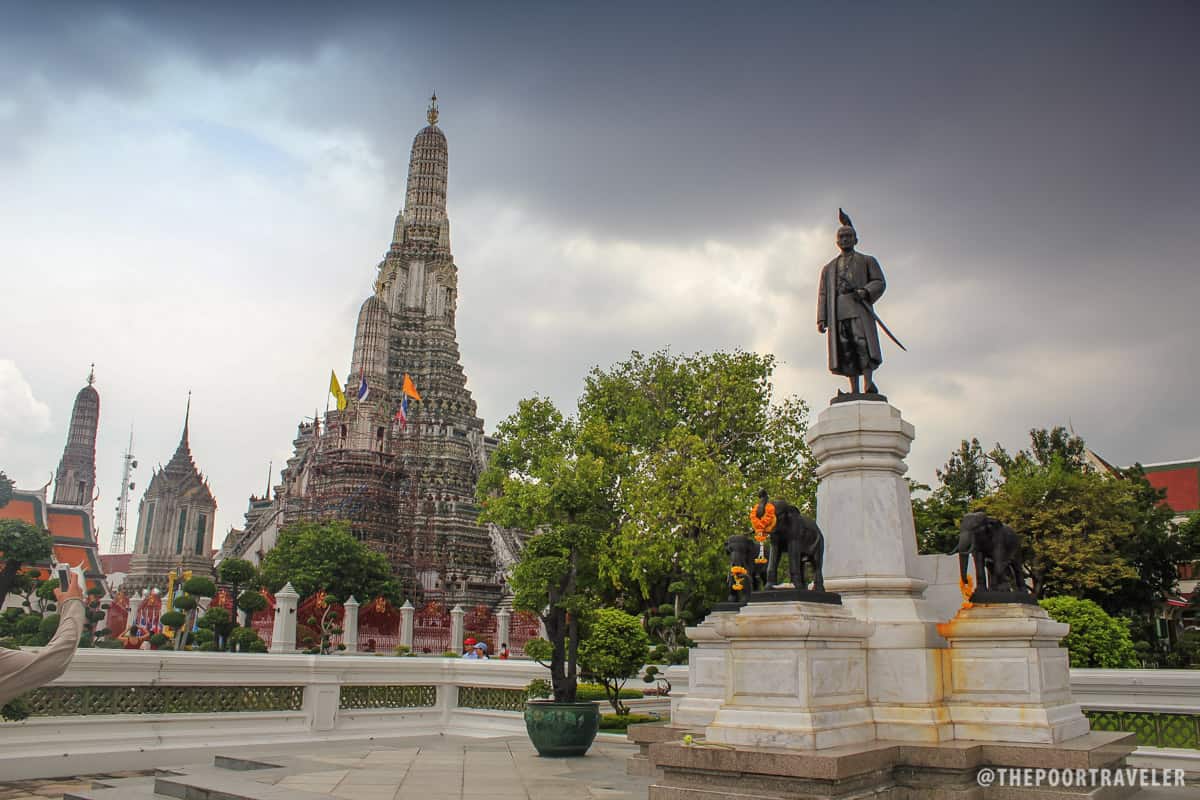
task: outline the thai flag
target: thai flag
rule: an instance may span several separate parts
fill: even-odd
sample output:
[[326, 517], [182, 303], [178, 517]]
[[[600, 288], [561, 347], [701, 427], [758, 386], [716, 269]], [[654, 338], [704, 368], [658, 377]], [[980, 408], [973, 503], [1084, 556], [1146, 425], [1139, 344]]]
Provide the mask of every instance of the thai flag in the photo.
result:
[[357, 394], [357, 400], [361, 402], [367, 400], [369, 393], [369, 389], [368, 384], [362, 371], [360, 369], [360, 383]]
[[407, 419], [408, 399], [407, 395], [402, 397], [400, 406], [395, 415], [395, 419], [400, 422], [402, 430], [406, 429]]

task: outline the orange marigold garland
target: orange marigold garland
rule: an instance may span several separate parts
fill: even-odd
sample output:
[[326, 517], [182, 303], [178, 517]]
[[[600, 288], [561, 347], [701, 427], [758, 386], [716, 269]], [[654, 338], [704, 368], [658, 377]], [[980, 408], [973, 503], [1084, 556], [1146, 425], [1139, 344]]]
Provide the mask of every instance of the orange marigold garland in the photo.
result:
[[775, 504], [767, 502], [762, 517], [760, 517], [756, 514], [758, 506], [753, 507], [750, 512], [750, 519], [755, 532], [755, 539], [760, 542], [764, 541], [771, 532], [775, 529], [776, 523]]
[[738, 592], [742, 591], [744, 587], [743, 580], [747, 574], [747, 571], [745, 567], [735, 565], [730, 568], [730, 571], [733, 576], [734, 581], [732, 589]]
[[755, 564], [764, 564], [768, 563], [764, 548], [764, 544], [770, 534], [775, 528], [777, 523], [774, 503], [765, 503], [763, 514], [760, 518], [757, 514], [758, 505], [750, 509], [750, 519], [755, 532], [755, 539], [759, 545], [759, 550], [755, 560]]

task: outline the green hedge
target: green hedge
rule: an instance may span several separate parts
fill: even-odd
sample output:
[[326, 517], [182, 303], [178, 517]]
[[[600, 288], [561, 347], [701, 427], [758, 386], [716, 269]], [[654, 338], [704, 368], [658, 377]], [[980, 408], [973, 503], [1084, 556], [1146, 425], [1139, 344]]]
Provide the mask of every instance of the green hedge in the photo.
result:
[[600, 730], [609, 731], [625, 731], [629, 725], [660, 721], [657, 717], [640, 714], [632, 714], [619, 716], [614, 714], [606, 714], [601, 717], [599, 728], [600, 726]]
[[[578, 683], [576, 699], [580, 702], [595, 701], [606, 701], [607, 699], [604, 688], [600, 684], [582, 683]], [[620, 692], [620, 698], [625, 699], [642, 699], [643, 693], [639, 690], [628, 688], [623, 688]]]

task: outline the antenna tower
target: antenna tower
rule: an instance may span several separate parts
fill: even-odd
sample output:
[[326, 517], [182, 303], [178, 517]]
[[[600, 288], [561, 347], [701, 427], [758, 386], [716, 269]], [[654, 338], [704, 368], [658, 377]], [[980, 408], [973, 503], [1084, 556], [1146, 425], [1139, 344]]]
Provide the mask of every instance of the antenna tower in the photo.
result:
[[114, 529], [110, 545], [110, 553], [124, 553], [126, 549], [126, 529], [130, 491], [135, 488], [132, 479], [132, 472], [138, 464], [132, 452], [133, 434], [131, 425], [131, 432], [128, 446], [123, 458], [122, 484], [116, 508], [116, 517]]

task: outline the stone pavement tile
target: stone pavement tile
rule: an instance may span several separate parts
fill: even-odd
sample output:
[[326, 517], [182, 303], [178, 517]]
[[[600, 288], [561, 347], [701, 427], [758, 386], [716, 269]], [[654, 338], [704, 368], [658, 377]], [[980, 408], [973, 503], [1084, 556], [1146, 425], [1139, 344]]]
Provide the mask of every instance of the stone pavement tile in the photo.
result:
[[356, 756], [342, 756], [338, 757], [332, 756], [309, 756], [310, 760], [325, 763], [349, 766], [358, 766], [362, 761], [362, 757]]
[[539, 780], [525, 783], [525, 790], [530, 800], [592, 800], [592, 795], [586, 786], [562, 781], [546, 781]]
[[419, 748], [401, 748], [399, 749], [373, 750], [362, 758], [359, 763], [365, 766], [375, 766], [397, 764], [408, 764], [416, 758], [419, 752]]
[[276, 786], [298, 789], [314, 792], [329, 792], [346, 778], [348, 770], [337, 770], [336, 771], [304, 773], [289, 775], [276, 782]]
[[350, 771], [342, 782], [336, 788], [341, 789], [347, 786], [391, 786], [393, 790], [399, 786], [407, 771], [403, 769], [368, 769], [364, 768]]
[[0, 800], [25, 800], [37, 797], [22, 788], [0, 788]]
[[334, 797], [349, 800], [393, 800], [397, 790], [395, 786], [380, 786], [370, 787], [355, 786], [346, 788], [338, 788], [332, 792]]

